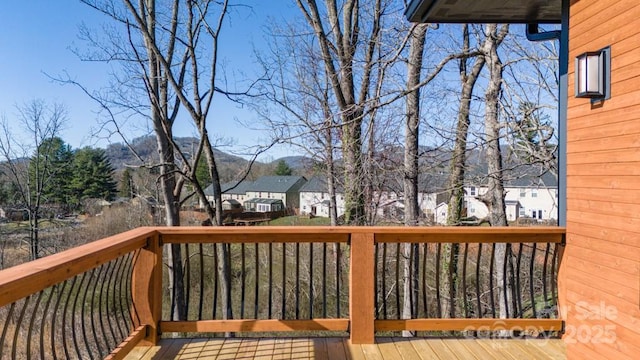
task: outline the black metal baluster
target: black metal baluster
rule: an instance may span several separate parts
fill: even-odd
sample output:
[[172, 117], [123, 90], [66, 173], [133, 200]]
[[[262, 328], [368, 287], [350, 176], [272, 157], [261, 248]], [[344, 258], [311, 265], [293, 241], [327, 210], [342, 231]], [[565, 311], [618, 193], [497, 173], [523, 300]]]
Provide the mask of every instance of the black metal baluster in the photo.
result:
[[108, 311], [108, 314], [113, 315], [119, 337], [116, 341], [116, 346], [120, 344], [120, 342], [126, 338], [128, 334], [127, 330], [122, 328], [122, 325], [118, 318], [122, 312], [122, 308], [117, 306], [121, 306], [121, 301], [122, 297], [119, 290], [119, 286], [123, 281], [123, 272], [126, 256], [121, 256], [115, 260], [116, 264], [114, 274], [115, 274], [112, 289], [112, 305], [111, 309], [116, 311]]
[[[484, 312], [482, 308], [481, 299], [480, 295], [481, 295], [480, 285], [481, 283], [481, 273], [480, 271], [481, 267], [482, 247], [483, 243], [478, 243], [478, 250], [476, 268], [476, 280], [475, 284], [476, 288], [477, 313], [478, 318], [484, 317]], [[489, 273], [489, 278], [491, 278], [493, 274]]]
[[326, 241], [323, 245], [322, 269], [323, 287], [322, 293], [323, 303], [323, 318], [327, 318], [327, 245]]
[[[114, 270], [110, 265], [114, 262], [109, 262], [107, 268], [106, 281], [103, 282], [106, 283], [106, 292], [104, 304], [105, 308], [105, 312], [101, 316], [101, 318], [106, 318], [109, 331], [114, 341], [110, 345], [107, 339], [107, 333], [104, 333], [104, 338], [107, 345], [107, 349], [113, 348], [119, 344], [119, 341], [116, 335], [115, 330], [112, 323], [109, 308], [110, 299], [112, 298], [112, 290], [114, 280], [115, 282]], [[101, 286], [100, 302], [103, 303], [102, 298], [102, 292], [103, 290]]]
[[314, 294], [313, 281], [314, 277], [313, 268], [314, 261], [313, 256], [313, 249], [314, 243], [309, 243], [309, 262], [310, 260], [309, 269], [309, 319], [313, 319], [314, 309], [313, 310], [314, 300]]
[[547, 269], [549, 262], [549, 255], [551, 251], [551, 243], [547, 243], [545, 252], [542, 276], [543, 282], [542, 281], [543, 287], [543, 293], [545, 308], [549, 308], [549, 303], [547, 279]]
[[437, 316], [438, 318], [442, 318], [442, 309], [440, 289], [440, 281], [441, 271], [440, 260], [442, 248], [442, 244], [438, 242], [436, 250], [436, 259], [435, 280], [436, 294]]
[[422, 289], [423, 305], [424, 317], [427, 318], [429, 317], [428, 308], [428, 298], [427, 293], [428, 285], [427, 287], [428, 281], [427, 268], [428, 248], [428, 244], [423, 242], [422, 246], [423, 250], [422, 273]]
[[[27, 360], [31, 360], [31, 354], [32, 336], [33, 328], [40, 303], [44, 294], [44, 289], [38, 293], [38, 296], [32, 310], [30, 317], [29, 325], [27, 334], [26, 349]], [[40, 322], [45, 322], [46, 313], [43, 313], [43, 317]]]
[[[109, 345], [106, 339], [107, 333], [106, 335], [102, 313], [102, 285], [104, 284], [100, 279], [103, 270], [105, 266], [104, 264], [98, 268], [98, 274], [96, 277], [95, 274], [96, 270], [95, 269], [91, 271], [88, 281], [93, 281], [93, 291], [91, 294], [91, 327], [94, 331], [93, 336], [94, 339], [98, 348], [98, 353], [102, 355], [100, 344], [100, 340], [104, 339], [106, 343], [107, 350], [108, 352]], [[98, 330], [102, 330], [102, 333], [100, 334], [96, 331], [97, 327], [94, 327], [93, 324], [95, 317], [94, 310], [96, 306], [96, 297], [98, 297], [98, 317], [100, 328]], [[100, 291], [98, 294], [98, 283], [101, 283]], [[87, 351], [91, 353], [91, 351], [87, 343]], [[82, 307], [86, 306], [85, 302]]]
[[[128, 273], [129, 273], [127, 285], [126, 289], [127, 293], [127, 298], [132, 300], [132, 293], [133, 281], [132, 283], [133, 269], [134, 269], [140, 254], [140, 250], [137, 250], [132, 257], [132, 259], [129, 265]], [[140, 319], [139, 315], [135, 306], [128, 306], [131, 324], [130, 328], [134, 328], [134, 324], [140, 324]], [[131, 308], [133, 308], [133, 313], [131, 312]], [[135, 305], [134, 303], [130, 305]]]
[[415, 275], [413, 270], [414, 268], [414, 244], [410, 243], [408, 244], [409, 248], [409, 277], [409, 301], [410, 307], [411, 317], [414, 318], [416, 314], [415, 310], [416, 308], [416, 303], [417, 299], [414, 293], [415, 289], [414, 288], [414, 279]]
[[378, 319], [379, 312], [378, 309], [379, 309], [380, 295], [383, 291], [380, 290], [379, 277], [378, 272], [379, 274], [378, 268], [380, 263], [379, 260], [379, 252], [380, 244], [375, 242], [374, 247], [374, 284], [375, 288], [374, 299], [374, 307], [375, 311], [374, 315], [374, 319]]
[[[2, 333], [0, 337], [0, 349], [4, 348], [5, 341], [8, 331], [9, 325], [11, 322], [10, 320], [13, 315], [15, 308], [16, 303], [14, 301], [10, 306], [7, 315], [5, 319], [5, 324], [4, 324]], [[3, 351], [0, 351], [0, 360], [2, 360], [3, 356]]]
[[[100, 326], [102, 329], [102, 334], [108, 351], [118, 346], [119, 342], [115, 332], [111, 326], [111, 322], [109, 321], [109, 314], [110, 312], [107, 303], [109, 296], [108, 292], [109, 290], [109, 281], [104, 281], [106, 276], [111, 277], [113, 269], [111, 269], [113, 262], [112, 260], [106, 264], [107, 266], [105, 273], [102, 277], [97, 279], [100, 281], [100, 293], [98, 307], [98, 313], [100, 316]], [[107, 327], [104, 326], [104, 319], [107, 318], [107, 324], [109, 330], [113, 339], [113, 343], [109, 345], [109, 341], [107, 339]], [[107, 294], [103, 300], [104, 289], [105, 283], [107, 286]], [[102, 311], [103, 303], [105, 306], [105, 312]]]
[[300, 308], [300, 243], [296, 241], [295, 248], [295, 256], [296, 262], [295, 279], [296, 277], [295, 284], [295, 319], [297, 320], [301, 317], [299, 316]]
[[514, 317], [522, 317], [523, 315], [522, 297], [521, 280], [521, 263], [524, 245], [523, 243], [519, 243], [519, 247], [517, 255], [515, 277], [516, 275], [516, 285], [515, 298], [516, 296], [517, 309], [514, 309]]
[[[14, 328], [14, 336], [12, 348], [12, 359], [17, 359], [17, 347], [18, 349], [17, 343], [20, 336], [20, 330], [25, 313], [31, 298], [31, 296], [27, 296], [24, 300], [21, 311], [20, 312], [18, 318], [15, 323]], [[27, 351], [30, 344], [26, 343]], [[7, 319], [7, 323], [11, 320]]]
[[492, 246], [490, 258], [489, 279], [489, 283], [490, 299], [492, 315], [493, 318], [496, 318], [496, 309], [495, 302], [494, 285], [493, 278], [495, 261], [495, 257], [496, 243], [492, 243]]
[[388, 315], [387, 300], [387, 295], [386, 297], [387, 291], [386, 282], [387, 272], [386, 268], [387, 260], [387, 243], [383, 243], [382, 246], [383, 246], [382, 265], [382, 290], [383, 312], [383, 319], [387, 319]]
[[[203, 320], [204, 301], [205, 295], [204, 297], [205, 287], [205, 282], [204, 280], [205, 276], [204, 253], [204, 247], [202, 243], [198, 243], [199, 257], [199, 294], [198, 311], [198, 315], [197, 320]], [[216, 271], [216, 269], [213, 270]]]
[[556, 294], [557, 282], [556, 284], [557, 274], [557, 257], [558, 251], [557, 251], [559, 246], [563, 246], [556, 243], [554, 247], [552, 259], [551, 264], [552, 268], [551, 281], [552, 305], [556, 310], [556, 314], [558, 311], [558, 305], [557, 301], [558, 301]]
[[[87, 336], [86, 321], [85, 322], [86, 317], [85, 313], [86, 303], [87, 296], [89, 292], [89, 288], [91, 287], [91, 280], [94, 276], [95, 272], [95, 269], [84, 273], [83, 276], [88, 274], [87, 283], [84, 287], [84, 292], [82, 296], [80, 315], [81, 317], [81, 327], [85, 348], [90, 358], [93, 359], [93, 353], [89, 346], [89, 340]], [[80, 291], [82, 291], [82, 283], [81, 281]], [[95, 341], [97, 344], [98, 340], [96, 337]], [[93, 296], [91, 301], [93, 304]], [[95, 281], [94, 284], [98, 282], [99, 281]], [[95, 285], [94, 288], [95, 291]]]
[[258, 310], [259, 312], [259, 283], [260, 285], [259, 276], [260, 272], [259, 271], [259, 244], [255, 242], [254, 247], [255, 269], [255, 277], [254, 284], [255, 282], [254, 295], [254, 319], [258, 319], [259, 315]]
[[531, 305], [533, 318], [538, 318], [537, 313], [536, 306], [536, 302], [534, 290], [534, 282], [535, 260], [537, 247], [537, 243], [533, 243], [530, 259], [529, 274], [529, 286], [531, 301]]
[[[40, 345], [40, 359], [45, 359], [45, 341], [44, 337], [45, 331], [45, 326], [50, 324], [46, 320], [53, 297], [58, 285], [53, 285], [49, 290], [49, 295], [45, 304], [43, 311], [42, 321], [40, 325], [40, 331], [39, 335], [40, 337], [39, 341]], [[51, 323], [50, 327], [52, 328], [55, 320], [52, 316], [50, 319]], [[0, 343], [0, 348], [2, 348], [2, 343]]]
[[[59, 291], [51, 318], [52, 318], [52, 322], [51, 337], [50, 336], [51, 344], [51, 349], [53, 356], [54, 360], [58, 359], [57, 358], [56, 347], [56, 336], [55, 325], [58, 318], [57, 314], [59, 307], [60, 303], [61, 303], [64, 296], [64, 291], [66, 288], [68, 281], [68, 279], [62, 283], [62, 287]], [[63, 309], [62, 322], [63, 331], [62, 329], [63, 348], [66, 353], [66, 349], [64, 333], [64, 322], [66, 310]]]
[[240, 293], [241, 291], [240, 302], [240, 318], [244, 320], [245, 306], [245, 298], [246, 276], [246, 261], [245, 259], [246, 251], [245, 243], [242, 243], [241, 246], [241, 286]]
[[395, 275], [395, 284], [396, 316], [397, 319], [401, 318], [400, 291], [400, 274], [401, 252], [401, 243], [396, 243], [396, 252]]
[[281, 319], [286, 319], [286, 283], [287, 276], [286, 269], [286, 257], [287, 259], [286, 252], [286, 243], [282, 243], [282, 288], [281, 311]]
[[212, 319], [217, 319], [216, 314], [217, 316], [218, 298], [218, 290], [219, 272], [218, 265], [219, 267], [218, 260], [218, 244], [214, 243], [213, 246], [214, 278], [213, 291], [213, 300]]
[[191, 294], [192, 289], [191, 282], [191, 263], [190, 248], [189, 244], [184, 244], [184, 249], [185, 259], [183, 265], [185, 269], [184, 275], [186, 280], [183, 283], [183, 288], [185, 296], [184, 303], [184, 308], [185, 306], [184, 313], [188, 320], [189, 318], [189, 313]]
[[506, 316], [508, 318], [510, 317], [509, 306], [509, 292], [508, 283], [509, 277], [508, 268], [510, 260], [510, 253], [509, 244], [505, 244], [505, 248], [503, 260], [503, 267], [501, 270], [503, 273], [503, 294]]
[[[87, 295], [91, 286], [91, 276], [90, 274], [86, 284], [83, 283], [89, 272], [85, 272], [80, 279], [80, 284], [77, 289], [71, 310], [71, 327], [73, 331], [73, 344], [79, 358], [82, 358], [80, 349], [76, 335], [77, 331], [75, 331], [76, 323], [76, 317], [78, 304], [78, 300], [80, 297], [80, 291], [84, 290], [82, 297], [82, 306], [80, 310], [80, 317], [82, 318], [80, 323], [82, 330], [82, 336], [86, 348], [90, 358], [93, 358], [93, 351], [88, 347], [89, 343], [89, 339], [87, 337], [87, 331], [84, 320], [86, 317], [85, 312], [85, 306], [87, 299]], [[98, 341], [94, 325], [93, 310], [93, 304], [92, 304], [90, 313], [91, 325], [93, 332], [93, 337], [96, 342]], [[75, 291], [72, 287], [69, 295]], [[94, 284], [93, 293], [95, 295], [95, 286]], [[97, 284], [97, 282], [93, 283]]]
[[463, 263], [462, 276], [462, 292], [458, 295], [463, 297], [463, 303], [465, 318], [470, 318], [469, 311], [468, 301], [467, 294], [467, 281], [466, 283], [467, 275], [467, 270], [468, 252], [469, 244], [465, 242], [464, 247]]
[[340, 286], [341, 278], [340, 273], [341, 273], [340, 269], [341, 265], [340, 263], [341, 255], [341, 248], [340, 243], [336, 243], [336, 249], [335, 253], [336, 261], [336, 310], [337, 318], [341, 317], [340, 305], [341, 301], [340, 293]]
[[269, 242], [268, 247], [268, 303], [268, 311], [267, 318], [272, 319], [273, 294], [273, 244]]
[[518, 317], [518, 302], [520, 297], [519, 295], [520, 293], [518, 289], [514, 290], [513, 289], [515, 286], [517, 289], [516, 278], [515, 280], [516, 275], [516, 271], [514, 270], [513, 249], [512, 244], [508, 243], [507, 246], [507, 250], [506, 254], [508, 261], [507, 260], [508, 269], [510, 276], [510, 281], [512, 297], [511, 305], [512, 307], [511, 317]]

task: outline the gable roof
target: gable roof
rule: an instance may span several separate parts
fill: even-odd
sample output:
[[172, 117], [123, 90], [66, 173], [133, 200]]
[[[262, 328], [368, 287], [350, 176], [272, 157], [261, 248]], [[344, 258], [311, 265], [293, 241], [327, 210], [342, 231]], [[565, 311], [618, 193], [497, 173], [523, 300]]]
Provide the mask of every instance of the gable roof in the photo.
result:
[[260, 192], [285, 193], [298, 190], [307, 180], [301, 176], [262, 176], [245, 188], [247, 191]]
[[[310, 178], [299, 190], [301, 192], [329, 193], [328, 192], [327, 178], [324, 176], [317, 176], [317, 175]], [[338, 184], [335, 184], [336, 188], [336, 192], [339, 193], [343, 191], [342, 186]]]
[[241, 195], [246, 194], [247, 189], [250, 185], [251, 187], [252, 182], [246, 180], [239, 183], [235, 181], [230, 182], [222, 184], [221, 187], [222, 193], [227, 194], [236, 194]]
[[[235, 194], [242, 195], [246, 194], [246, 190], [248, 186], [253, 182], [249, 181], [243, 181], [239, 183], [237, 181], [228, 182], [221, 185], [221, 190], [223, 194]], [[206, 188], [204, 190], [205, 195], [209, 196], [213, 196], [213, 183]]]

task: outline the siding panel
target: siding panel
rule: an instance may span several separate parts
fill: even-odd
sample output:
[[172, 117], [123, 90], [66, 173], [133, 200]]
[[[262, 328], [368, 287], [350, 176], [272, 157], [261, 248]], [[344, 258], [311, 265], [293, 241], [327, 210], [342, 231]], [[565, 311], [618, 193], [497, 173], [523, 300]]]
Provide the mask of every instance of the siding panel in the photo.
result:
[[[561, 264], [560, 277], [560, 303], [564, 307], [568, 330], [585, 331], [608, 325], [615, 336], [615, 341], [603, 343], [594, 338], [577, 339], [565, 334], [569, 359], [599, 358], [633, 359], [640, 353], [640, 40], [640, 2], [633, 0], [601, 1], [593, 0], [580, 0], [571, 2], [567, 136], [567, 243]], [[600, 49], [611, 45], [612, 62], [611, 79], [611, 99], [593, 106], [588, 99], [574, 98], [574, 57], [582, 52]], [[585, 317], [579, 305], [612, 307], [617, 310], [616, 316], [611, 318]]]

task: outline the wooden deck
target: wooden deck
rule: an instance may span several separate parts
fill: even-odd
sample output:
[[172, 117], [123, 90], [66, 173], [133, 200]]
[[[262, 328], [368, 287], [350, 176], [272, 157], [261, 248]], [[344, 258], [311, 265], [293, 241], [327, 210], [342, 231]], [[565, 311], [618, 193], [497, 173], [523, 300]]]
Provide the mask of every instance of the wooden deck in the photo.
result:
[[432, 338], [424, 339], [388, 338], [378, 338], [375, 345], [350, 345], [348, 338], [241, 338], [219, 339], [162, 339], [159, 346], [135, 348], [125, 359], [135, 360], [142, 359], [180, 359], [184, 360], [207, 359], [415, 359], [501, 359], [513, 360], [534, 359], [566, 359], [565, 348], [562, 340], [554, 339], [517, 340], [505, 339], [448, 339]]

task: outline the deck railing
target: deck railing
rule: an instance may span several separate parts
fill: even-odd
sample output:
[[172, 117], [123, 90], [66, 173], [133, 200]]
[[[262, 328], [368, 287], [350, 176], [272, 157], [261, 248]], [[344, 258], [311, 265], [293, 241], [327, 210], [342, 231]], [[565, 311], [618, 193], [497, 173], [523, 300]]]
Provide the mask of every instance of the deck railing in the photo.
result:
[[[556, 311], [557, 271], [565, 230], [553, 227], [503, 228], [472, 227], [452, 228], [430, 227], [223, 227], [140, 228], [0, 272], [0, 358], [121, 358], [137, 344], [155, 344], [164, 333], [200, 334], [204, 337], [227, 333], [282, 332], [348, 333], [353, 343], [373, 343], [377, 334], [398, 331], [435, 331], [444, 336], [451, 331], [473, 334], [507, 330], [530, 333], [562, 331], [562, 323]], [[164, 246], [181, 246], [184, 268], [184, 317], [175, 321], [175, 292], [168, 292]]]

